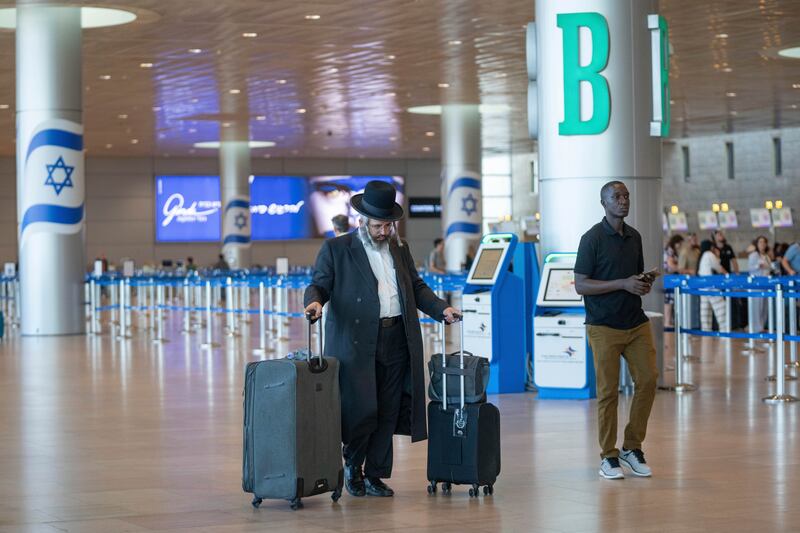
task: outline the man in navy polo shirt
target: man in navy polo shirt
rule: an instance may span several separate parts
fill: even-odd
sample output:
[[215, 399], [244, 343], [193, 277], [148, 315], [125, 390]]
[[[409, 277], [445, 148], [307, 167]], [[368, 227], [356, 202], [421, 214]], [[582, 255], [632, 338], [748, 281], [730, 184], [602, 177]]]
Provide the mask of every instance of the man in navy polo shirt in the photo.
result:
[[[595, 364], [598, 407], [598, 425], [600, 446], [602, 450], [599, 474], [606, 479], [621, 479], [625, 476], [619, 462], [629, 467], [634, 475], [648, 477], [652, 474], [641, 448], [646, 432], [648, 419], [655, 396], [657, 375], [656, 354], [650, 324], [642, 308], [641, 296], [649, 294], [655, 274], [643, 274], [644, 264], [641, 235], [623, 221], [630, 209], [630, 197], [626, 186], [621, 181], [611, 181], [601, 188], [601, 203], [605, 210], [604, 218], [583, 235], [579, 245], [575, 269], [575, 289], [585, 297], [587, 333]], [[620, 366], [620, 354], [626, 359], [636, 387], [621, 452], [616, 448], [617, 434], [617, 415]]]

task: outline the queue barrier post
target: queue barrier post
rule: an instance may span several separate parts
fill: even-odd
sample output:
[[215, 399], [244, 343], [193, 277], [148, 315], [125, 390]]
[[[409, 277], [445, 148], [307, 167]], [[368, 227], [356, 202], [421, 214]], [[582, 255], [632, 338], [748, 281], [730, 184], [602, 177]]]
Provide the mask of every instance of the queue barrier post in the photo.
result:
[[674, 338], [675, 352], [675, 384], [664, 389], [679, 393], [695, 391], [698, 388], [693, 384], [684, 382], [683, 367], [684, 358], [683, 347], [680, 337], [683, 324], [682, 301], [683, 297], [679, 285], [674, 288], [674, 307], [675, 314], [674, 318], [675, 328]]
[[[789, 332], [791, 336], [796, 337], [797, 335], [797, 308], [798, 298], [789, 298]], [[798, 361], [797, 346], [797, 341], [790, 341], [790, 360], [787, 364], [787, 367], [794, 368], [800, 368], [800, 361]], [[795, 281], [790, 281], [789, 286], [794, 294], [795, 285]]]
[[798, 398], [786, 393], [785, 386], [786, 377], [784, 372], [785, 356], [784, 333], [784, 300], [782, 286], [777, 284], [776, 289], [775, 304], [777, 308], [775, 324], [776, 328], [776, 348], [775, 352], [776, 356], [775, 364], [776, 372], [776, 393], [761, 399], [768, 404], [779, 404], [797, 402]]
[[210, 280], [206, 280], [206, 297], [205, 301], [206, 313], [206, 341], [200, 345], [202, 348], [211, 350], [220, 346], [219, 344], [213, 342], [213, 335], [212, 298], [212, 288]]

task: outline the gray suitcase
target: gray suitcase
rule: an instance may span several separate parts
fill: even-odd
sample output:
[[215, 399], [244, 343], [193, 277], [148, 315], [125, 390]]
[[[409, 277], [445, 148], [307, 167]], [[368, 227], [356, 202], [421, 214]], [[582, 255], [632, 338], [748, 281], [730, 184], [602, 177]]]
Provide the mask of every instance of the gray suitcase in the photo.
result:
[[308, 358], [300, 360], [289, 358], [251, 362], [246, 367], [244, 402], [243, 490], [254, 495], [252, 505], [258, 509], [263, 499], [287, 499], [295, 510], [302, 507], [301, 498], [333, 491], [332, 499], [335, 503], [341, 495], [343, 484], [343, 472], [341, 446], [341, 413], [338, 359], [311, 356], [311, 322], [309, 322], [309, 341]]

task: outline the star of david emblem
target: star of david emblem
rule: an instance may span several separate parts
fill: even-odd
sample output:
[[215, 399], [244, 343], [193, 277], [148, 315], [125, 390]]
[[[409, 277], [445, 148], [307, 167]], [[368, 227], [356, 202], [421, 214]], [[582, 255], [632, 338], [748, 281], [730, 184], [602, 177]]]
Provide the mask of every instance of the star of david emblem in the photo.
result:
[[240, 230], [247, 226], [247, 220], [245, 215], [241, 213], [237, 214], [234, 218], [234, 226], [238, 229]]
[[[48, 175], [44, 185], [52, 185], [58, 196], [64, 187], [73, 187], [73, 183], [71, 177], [75, 167], [66, 165], [62, 156], [59, 156], [55, 164], [46, 164]], [[59, 169], [64, 177], [61, 181], [56, 181], [54, 175]]]
[[462, 206], [461, 210], [466, 213], [467, 217], [471, 215], [477, 211], [477, 205], [478, 201], [471, 193], [462, 199]]

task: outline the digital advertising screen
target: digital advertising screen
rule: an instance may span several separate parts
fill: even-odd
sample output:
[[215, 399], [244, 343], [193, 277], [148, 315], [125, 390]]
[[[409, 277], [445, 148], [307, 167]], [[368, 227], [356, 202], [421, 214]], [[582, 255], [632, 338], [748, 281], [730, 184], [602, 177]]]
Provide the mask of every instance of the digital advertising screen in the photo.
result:
[[252, 240], [281, 240], [304, 239], [311, 237], [311, 223], [308, 204], [308, 181], [305, 177], [289, 176], [255, 176], [252, 180], [250, 186], [250, 205], [252, 225]]
[[405, 195], [404, 184], [404, 178], [400, 176], [313, 176], [308, 178], [309, 184], [309, 194], [308, 199], [312, 222], [311, 237], [333, 237], [333, 230], [331, 219], [335, 216], [341, 214], [347, 215], [350, 221], [350, 230], [358, 226], [358, 213], [350, 207], [350, 198], [354, 195], [362, 193], [367, 183], [373, 180], [385, 181], [394, 185], [397, 191], [396, 201], [399, 205], [404, 206]]
[[218, 176], [156, 176], [155, 214], [156, 242], [204, 242], [219, 241], [221, 237], [221, 211], [220, 180]]

